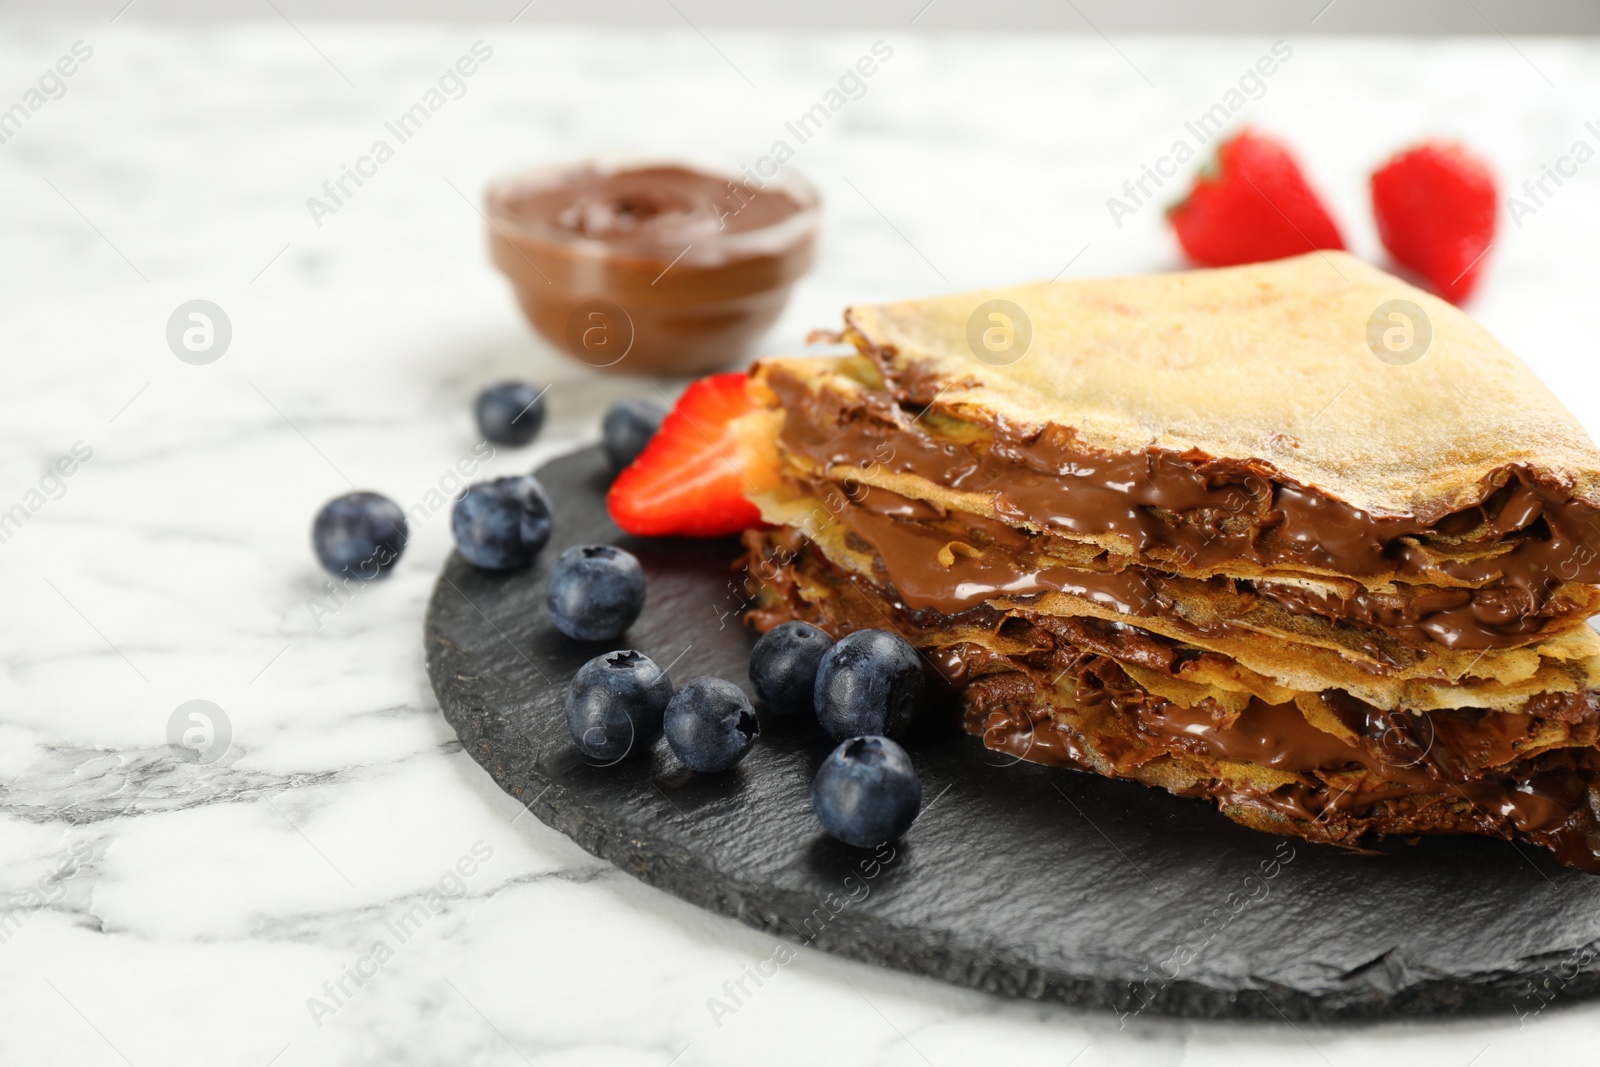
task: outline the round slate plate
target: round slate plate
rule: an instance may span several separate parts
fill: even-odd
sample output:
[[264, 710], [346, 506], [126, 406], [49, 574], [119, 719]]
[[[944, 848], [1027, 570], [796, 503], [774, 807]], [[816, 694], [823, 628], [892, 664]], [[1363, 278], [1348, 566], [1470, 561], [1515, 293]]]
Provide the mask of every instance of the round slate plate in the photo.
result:
[[1427, 839], [1367, 856], [1253, 832], [1227, 821], [1208, 806], [1133, 784], [1022, 763], [990, 751], [936, 713], [906, 742], [924, 782], [925, 812], [902, 841], [873, 852], [840, 845], [823, 836], [809, 808], [810, 778], [829, 746], [816, 726], [764, 718], [761, 742], [733, 773], [703, 777], [684, 770], [659, 739], [648, 752], [605, 768], [587, 765], [568, 740], [562, 709], [564, 689], [580, 664], [612, 647], [573, 642], [550, 627], [543, 605], [544, 570], [562, 548], [578, 542], [617, 542], [640, 556], [650, 583], [645, 613], [617, 647], [637, 647], [668, 669], [675, 682], [715, 674], [746, 687], [750, 637], [740, 624], [742, 577], [734, 571], [735, 542], [636, 541], [620, 533], [603, 511], [606, 466], [597, 448], [554, 461], [538, 472], [556, 505], [555, 537], [535, 569], [506, 575], [479, 571], [453, 556], [439, 580], [425, 621], [428, 670], [444, 713], [467, 750], [508, 793], [591, 852], [688, 901], [822, 950], [999, 994], [1107, 1008], [1122, 1014], [1316, 1019], [1478, 1012], [1526, 1015], [1600, 990], [1600, 878], [1560, 868], [1530, 848], [1478, 839]]

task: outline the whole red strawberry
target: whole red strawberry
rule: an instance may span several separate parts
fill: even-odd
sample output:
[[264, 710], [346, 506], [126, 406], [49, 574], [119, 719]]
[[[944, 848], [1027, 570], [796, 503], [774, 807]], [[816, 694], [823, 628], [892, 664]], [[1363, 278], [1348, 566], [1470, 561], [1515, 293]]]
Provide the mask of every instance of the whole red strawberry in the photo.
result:
[[1494, 176], [1484, 161], [1459, 144], [1430, 141], [1400, 153], [1371, 176], [1373, 208], [1381, 241], [1397, 262], [1421, 275], [1438, 294], [1460, 304], [1475, 288], [1495, 234], [1498, 196]]
[[1282, 143], [1246, 128], [1218, 147], [1213, 162], [1203, 169], [1188, 196], [1167, 211], [1181, 245], [1190, 258], [1207, 266], [1224, 266], [1278, 259], [1317, 250], [1345, 248], [1337, 225], [1305, 178], [1295, 158]]

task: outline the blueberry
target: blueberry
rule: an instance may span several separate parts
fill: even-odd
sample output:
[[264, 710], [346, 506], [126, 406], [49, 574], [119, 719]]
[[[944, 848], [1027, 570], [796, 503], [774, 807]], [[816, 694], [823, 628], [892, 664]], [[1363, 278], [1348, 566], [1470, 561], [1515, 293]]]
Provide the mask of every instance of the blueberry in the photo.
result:
[[631, 464], [658, 430], [667, 412], [662, 405], [646, 400], [629, 398], [616, 401], [609, 407], [602, 421], [603, 447], [614, 471], [620, 471]]
[[672, 695], [671, 681], [650, 658], [634, 650], [615, 651], [589, 660], [575, 675], [567, 691], [565, 707], [569, 731], [577, 748], [589, 758], [607, 763], [616, 762], [631, 752], [642, 750], [662, 729], [663, 715]]
[[318, 513], [313, 523], [312, 539], [315, 552], [322, 565], [334, 575], [371, 579], [384, 576], [399, 558], [407, 542], [408, 528], [404, 513], [396, 503], [381, 494], [365, 491], [352, 493], [330, 500]]
[[557, 558], [547, 584], [547, 603], [550, 619], [557, 629], [573, 639], [590, 641], [611, 640], [625, 632], [640, 615], [646, 595], [646, 582], [638, 559], [627, 551], [608, 545], [591, 544], [568, 547]]
[[824, 655], [833, 645], [832, 639], [822, 629], [802, 621], [791, 621], [774, 628], [757, 641], [751, 652], [749, 674], [757, 695], [770, 710], [783, 717], [813, 714], [817, 669]]
[[526, 382], [506, 381], [485, 388], [479, 395], [475, 404], [475, 413], [478, 426], [485, 438], [492, 442], [514, 446], [526, 445], [537, 437], [544, 421], [545, 409], [542, 392]]
[[719, 678], [704, 677], [691, 680], [673, 695], [666, 708], [664, 726], [666, 738], [673, 752], [690, 769], [700, 772], [719, 772], [733, 767], [749, 752], [759, 733], [759, 726], [750, 702], [738, 685]]
[[543, 487], [532, 476], [509, 476], [471, 486], [456, 500], [452, 516], [452, 529], [458, 550], [467, 561], [484, 569], [501, 570], [522, 567], [530, 564], [550, 539], [552, 524], [551, 508]]
[[858, 736], [844, 741], [824, 760], [813, 781], [812, 800], [814, 810], [825, 831], [840, 842], [869, 848], [898, 838], [908, 830], [919, 811], [922, 793], [921, 783], [904, 748], [883, 736]]
[[910, 724], [925, 684], [921, 661], [913, 647], [897, 634], [881, 629], [864, 629], [845, 636], [824, 654], [817, 670], [814, 693], [815, 707], [820, 723], [829, 734], [838, 739], [867, 734], [900, 735]]

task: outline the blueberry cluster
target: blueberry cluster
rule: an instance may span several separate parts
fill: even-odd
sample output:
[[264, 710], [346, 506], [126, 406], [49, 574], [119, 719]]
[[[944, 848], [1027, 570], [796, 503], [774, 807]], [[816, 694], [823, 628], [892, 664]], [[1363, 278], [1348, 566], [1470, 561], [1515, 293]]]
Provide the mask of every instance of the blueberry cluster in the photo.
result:
[[[455, 502], [451, 524], [458, 551], [473, 565], [493, 571], [528, 567], [549, 540], [552, 526], [551, 504], [538, 480], [530, 476], [511, 476], [469, 486]], [[405, 512], [391, 499], [377, 492], [357, 491], [332, 499], [316, 514], [312, 532], [313, 550], [323, 567], [338, 578], [366, 581], [386, 576], [404, 551], [409, 535]], [[601, 640], [619, 636], [636, 618], [643, 599], [643, 576], [634, 560], [630, 573], [626, 562], [588, 557], [588, 562], [564, 565], [583, 574], [582, 579], [565, 584], [560, 608], [552, 597], [551, 616], [560, 630], [579, 640]], [[473, 407], [476, 424], [486, 443], [522, 447], [537, 438], [545, 419], [544, 390], [522, 381], [503, 381], [481, 390]], [[614, 402], [602, 420], [602, 449], [618, 472], [632, 462], [662, 423], [666, 409], [649, 401], [630, 399]], [[582, 592], [591, 583], [604, 583], [605, 589], [589, 597]]]
[[[750, 679], [761, 703], [776, 717], [812, 717], [839, 743], [818, 769], [812, 788], [812, 806], [826, 833], [846, 843], [867, 848], [897, 838], [910, 827], [921, 805], [921, 783], [904, 748], [888, 736], [905, 731], [923, 691], [920, 657], [902, 637], [884, 630], [859, 630], [836, 643], [821, 629], [798, 620], [777, 627], [757, 641], [750, 659]], [[612, 652], [589, 661], [574, 677], [566, 701], [569, 731], [577, 748], [590, 759], [609, 764], [647, 748], [661, 732], [676, 758], [692, 771], [712, 773], [731, 769], [748, 754], [761, 732], [751, 701], [737, 685], [720, 678], [700, 677], [676, 690], [652, 660], [635, 650]]]
[[[497, 569], [524, 565], [542, 548], [549, 535], [549, 506], [536, 480], [503, 479], [470, 489], [456, 505], [452, 525], [464, 556], [477, 565]], [[410, 535], [404, 510], [391, 499], [377, 492], [357, 491], [332, 499], [320, 509], [313, 523], [312, 545], [320, 564], [334, 576], [347, 579], [371, 580], [386, 576], [399, 559]], [[543, 392], [524, 382], [508, 381], [483, 389], [475, 403], [476, 423], [487, 442], [518, 446], [528, 444], [537, 436], [544, 420]]]
[[[850, 845], [869, 847], [897, 838], [908, 830], [921, 805], [921, 783], [904, 748], [890, 738], [907, 730], [923, 693], [924, 678], [918, 654], [902, 637], [888, 631], [869, 628], [835, 641], [816, 626], [797, 621], [778, 626], [755, 642], [748, 671], [758, 700], [777, 718], [814, 718], [837, 745], [815, 774], [812, 790], [813, 809], [827, 834]], [[677, 688], [651, 658], [635, 650], [614, 650], [589, 660], [573, 677], [565, 697], [565, 711], [571, 739], [583, 756], [604, 766], [646, 749], [663, 733], [671, 751], [686, 768], [703, 774], [730, 770], [749, 754], [761, 731], [755, 708], [740, 686], [719, 677], [698, 677]], [[556, 558], [545, 584], [549, 623], [568, 639], [584, 642], [614, 642], [638, 619], [646, 599], [646, 579], [638, 558], [614, 545], [586, 544], [569, 547]], [[450, 523], [458, 552], [469, 564], [492, 572], [530, 567], [548, 543], [554, 526], [552, 503], [541, 483], [531, 475], [512, 475], [470, 485], [455, 501]], [[388, 573], [407, 544], [406, 514], [392, 500], [374, 492], [356, 492], [332, 500], [316, 515], [312, 546], [323, 566], [338, 576], [371, 579]], [[487, 442], [521, 446], [537, 437], [545, 417], [543, 392], [524, 382], [504, 382], [485, 389], [474, 404], [477, 424]], [[630, 465], [660, 427], [666, 411], [648, 401], [626, 400], [613, 404], [602, 422], [602, 448], [615, 471]]]
[[921, 782], [905, 749], [890, 737], [901, 735], [909, 727], [925, 686], [920, 656], [900, 635], [881, 629], [858, 630], [833, 643], [825, 632], [805, 622], [793, 621], [774, 628], [757, 641], [751, 656], [750, 677], [762, 702], [779, 715], [804, 715], [809, 710], [838, 745], [817, 769], [812, 788], [812, 807], [827, 834], [848, 844], [869, 847], [897, 838], [909, 829], [921, 806]]

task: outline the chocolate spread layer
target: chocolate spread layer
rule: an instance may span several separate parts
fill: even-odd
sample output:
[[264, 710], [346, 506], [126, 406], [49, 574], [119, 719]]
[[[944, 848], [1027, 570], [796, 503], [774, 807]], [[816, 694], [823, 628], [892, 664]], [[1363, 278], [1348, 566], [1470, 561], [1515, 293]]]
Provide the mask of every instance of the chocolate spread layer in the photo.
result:
[[[964, 698], [964, 726], [991, 748], [1031, 761], [1137, 778], [1142, 767], [1159, 758], [1228, 761], [1293, 773], [1298, 780], [1289, 784], [1252, 783], [1246, 776], [1213, 777], [1181, 792], [1280, 816], [1293, 831], [1309, 839], [1355, 846], [1365, 834], [1465, 833], [1522, 838], [1551, 849], [1563, 864], [1600, 872], [1600, 704], [1593, 693], [1543, 693], [1518, 714], [1466, 709], [1425, 713], [1385, 712], [1336, 690], [1318, 695], [1324, 709], [1356, 739], [1352, 742], [1311, 725], [1301, 707], [1252, 699], [1242, 711], [1230, 714], [1208, 698], [1187, 709], [1137, 686], [1120, 665], [1127, 662], [1181, 679], [1190, 664], [1214, 654], [1179, 645], [1129, 625], [1094, 619], [1032, 615], [1023, 608], [999, 612], [985, 605], [954, 615], [898, 608], [867, 583], [836, 568], [794, 530], [747, 533], [747, 570], [759, 588], [759, 604], [746, 618], [763, 631], [790, 618], [803, 618], [838, 634], [866, 627], [894, 627], [915, 643]], [[1522, 751], [1551, 723], [1562, 724], [1566, 747], [1525, 756]], [[1065, 681], [1088, 732], [1050, 715]], [[1007, 647], [1028, 649], [1003, 655], [980, 643], [950, 638], [961, 633], [1001, 635]], [[800, 594], [801, 576], [828, 592], [811, 601]]]
[[[1509, 838], [1515, 835], [1547, 848], [1565, 865], [1600, 873], [1600, 812], [1595, 811], [1600, 755], [1593, 747], [1560, 749], [1520, 758], [1516, 746], [1529, 740], [1539, 720], [1527, 715], [1448, 713], [1390, 713], [1365, 723], [1355, 745], [1310, 725], [1297, 707], [1254, 701], [1232, 720], [1203, 705], [1188, 709], [1152, 696], [1129, 680], [1113, 660], [1091, 656], [1073, 670], [1079, 703], [1103, 712], [1093, 739], [1049, 716], [1034, 678], [1023, 671], [980, 676], [968, 689], [964, 726], [992, 748], [1035, 762], [1136, 777], [1139, 767], [1159, 757], [1222, 760], [1300, 773], [1301, 782], [1265, 788], [1234, 778], [1209, 780], [1184, 791], [1226, 803], [1244, 803], [1283, 815], [1310, 839], [1353, 846], [1366, 834], [1468, 833]], [[1360, 784], [1337, 786], [1327, 780], [1331, 774]], [[1584, 731], [1593, 746], [1594, 725]]]
[[1438, 588], [1405, 598], [1382, 595], [1362, 588], [1346, 594], [1324, 594], [1301, 587], [1261, 580], [1241, 582], [1241, 586], [1276, 601], [1295, 614], [1320, 616], [1335, 621], [1374, 627], [1399, 638], [1412, 648], [1424, 648], [1431, 642], [1450, 648], [1479, 649], [1504, 649], [1534, 642], [1551, 630], [1551, 622], [1570, 619], [1584, 610], [1578, 604], [1548, 596], [1540, 603], [1525, 589], [1501, 586], [1478, 589]]
[[[1082, 446], [1071, 428], [1054, 425], [1026, 434], [997, 419], [981, 426], [966, 420], [930, 431], [929, 423], [954, 417], [923, 382], [865, 392], [852, 401], [831, 390], [815, 391], [786, 372], [773, 371], [766, 376], [786, 412], [781, 444], [823, 468], [881, 466], [890, 472], [914, 475], [952, 490], [983, 494], [1006, 522], [1083, 537], [1113, 535], [1127, 540], [1143, 565], [1224, 573], [1241, 559], [1259, 566], [1314, 570], [1359, 578], [1426, 580], [1442, 576], [1463, 584], [1509, 590], [1540, 606], [1562, 582], [1600, 583], [1600, 509], [1572, 499], [1567, 488], [1512, 464], [1487, 479], [1472, 504], [1436, 515], [1387, 516], [1371, 514], [1285, 478], [1267, 463], [1153, 449], [1137, 453], [1105, 453]], [[1458, 557], [1441, 558], [1432, 548]]]
[[1052, 591], [1073, 594], [1127, 615], [1170, 619], [1196, 637], [1255, 632], [1221, 617], [1199, 622], [1180, 613], [1164, 587], [1177, 580], [1209, 591], [1215, 604], [1248, 610], [1251, 593], [1267, 597], [1292, 614], [1316, 616], [1366, 630], [1360, 644], [1376, 661], [1396, 667], [1406, 661], [1385, 635], [1415, 650], [1436, 646], [1474, 650], [1515, 648], [1538, 640], [1555, 622], [1573, 620], [1582, 606], [1553, 596], [1536, 605], [1522, 590], [1441, 588], [1404, 598], [1361, 589], [1335, 598], [1283, 583], [1222, 578], [1176, 579], [1134, 564], [1118, 571], [1070, 567], [1040, 555], [1045, 539], [983, 516], [953, 512], [876, 487], [813, 480], [805, 487], [825, 505], [829, 516], [838, 520], [873, 551], [888, 582], [910, 608], [956, 614], [996, 597], [1017, 597]]

